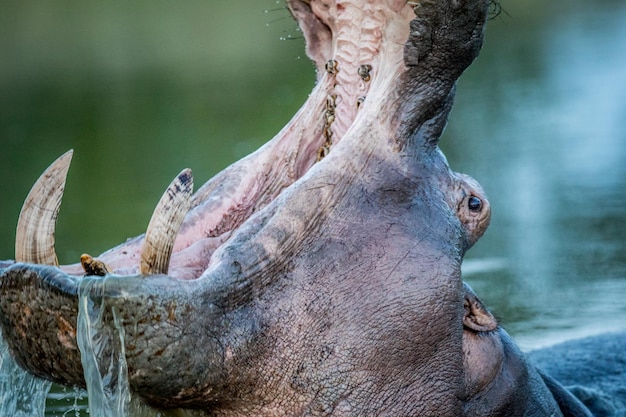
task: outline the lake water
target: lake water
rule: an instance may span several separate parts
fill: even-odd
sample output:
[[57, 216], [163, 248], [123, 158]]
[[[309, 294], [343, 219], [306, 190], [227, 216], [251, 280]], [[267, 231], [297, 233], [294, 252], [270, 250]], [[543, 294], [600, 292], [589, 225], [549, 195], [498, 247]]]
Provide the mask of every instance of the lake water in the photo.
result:
[[[5, 1], [0, 23], [0, 259], [13, 258], [14, 232], [20, 207], [32, 183], [49, 163], [71, 147], [75, 152], [57, 230], [57, 250], [61, 263], [77, 262], [82, 252], [95, 254], [144, 231], [156, 202], [171, 179], [185, 166], [193, 169], [197, 185], [267, 141], [288, 121], [307, 96], [314, 83], [313, 68], [304, 55], [301, 37], [280, 3], [258, 0], [253, 6], [226, 1], [172, 3], [154, 0], [120, 4], [72, 2], [53, 3]], [[622, 0], [534, 2], [503, 2], [504, 12], [490, 23], [482, 54], [460, 81], [456, 103], [441, 145], [454, 169], [475, 176], [489, 194], [494, 217], [488, 232], [467, 255], [464, 276], [525, 350], [585, 335], [626, 328], [626, 4]], [[74, 390], [57, 387], [49, 397], [48, 415], [85, 415], [85, 400], [76, 400]]]

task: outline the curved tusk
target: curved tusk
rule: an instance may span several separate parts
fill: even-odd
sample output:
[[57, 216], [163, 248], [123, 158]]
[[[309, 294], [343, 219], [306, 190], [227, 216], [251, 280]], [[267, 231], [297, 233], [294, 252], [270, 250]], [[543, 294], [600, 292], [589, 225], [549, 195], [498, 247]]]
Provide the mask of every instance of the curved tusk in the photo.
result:
[[174, 243], [180, 227], [190, 207], [191, 196], [193, 191], [193, 177], [190, 169], [184, 169], [171, 183], [161, 198], [154, 211], [148, 226], [141, 251], [140, 272], [145, 275], [167, 274]]
[[48, 167], [32, 187], [24, 203], [20, 213], [16, 230], [15, 261], [58, 266], [58, 261], [54, 247], [55, 241], [54, 237], [56, 222], [64, 190], [67, 175], [74, 150], [70, 150], [61, 156]]

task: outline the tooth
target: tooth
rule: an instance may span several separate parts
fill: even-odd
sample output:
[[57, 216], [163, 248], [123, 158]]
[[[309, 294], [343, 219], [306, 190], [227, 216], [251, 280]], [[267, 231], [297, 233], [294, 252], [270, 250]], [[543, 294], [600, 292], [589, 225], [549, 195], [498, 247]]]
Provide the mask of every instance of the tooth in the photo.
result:
[[83, 254], [80, 258], [81, 264], [86, 274], [86, 275], [99, 276], [104, 276], [112, 272], [111, 271], [110, 268], [100, 260], [94, 258], [88, 254]]
[[61, 156], [48, 167], [32, 187], [23, 205], [17, 224], [16, 233], [15, 260], [19, 262], [25, 262], [58, 266], [58, 261], [54, 247], [55, 241], [54, 237], [56, 221], [64, 190], [67, 174], [74, 150], [70, 150]]
[[167, 274], [171, 255], [177, 233], [190, 206], [191, 195], [193, 191], [193, 177], [190, 169], [184, 169], [172, 182], [161, 198], [155, 209], [147, 229], [141, 252], [140, 271], [143, 275]]

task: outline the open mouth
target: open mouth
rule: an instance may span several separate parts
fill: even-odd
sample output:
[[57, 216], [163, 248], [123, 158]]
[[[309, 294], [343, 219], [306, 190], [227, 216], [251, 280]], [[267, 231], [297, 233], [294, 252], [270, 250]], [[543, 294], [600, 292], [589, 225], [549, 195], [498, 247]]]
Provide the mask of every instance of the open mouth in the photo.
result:
[[[213, 407], [230, 394], [230, 384], [242, 380], [242, 369], [254, 369], [258, 361], [269, 362], [303, 341], [281, 327], [287, 322], [292, 326], [309, 313], [300, 311], [323, 299], [319, 294], [328, 293], [334, 310], [350, 304], [341, 298], [353, 296], [366, 287], [376, 297], [386, 294], [382, 287], [409, 285], [405, 276], [422, 275], [410, 285], [432, 286], [430, 278], [442, 289], [432, 299], [451, 299], [451, 317], [462, 315], [460, 264], [464, 251], [483, 234], [489, 220], [488, 204], [474, 180], [451, 172], [437, 145], [452, 105], [457, 78], [478, 54], [482, 41], [487, 2], [478, 0], [440, 2], [288, 0], [288, 7], [300, 26], [307, 42], [307, 53], [317, 67], [317, 85], [301, 109], [278, 135], [257, 151], [225, 169], [193, 193], [192, 173], [184, 169], [164, 192], [145, 233], [94, 258], [84, 254], [80, 263], [59, 267], [54, 249], [54, 227], [72, 154], [62, 155], [39, 179], [26, 200], [17, 226], [16, 264], [0, 263], [0, 316], [3, 333], [20, 364], [37, 375], [65, 384], [84, 385], [76, 339], [77, 293], [83, 275], [107, 276], [92, 291], [122, 318], [126, 336], [125, 349], [131, 387], [148, 401], [166, 407]], [[392, 292], [397, 297], [421, 294], [404, 303], [381, 303], [401, 307], [423, 298], [423, 289]], [[320, 332], [351, 323], [342, 318]], [[352, 283], [354, 288], [330, 291], [331, 286]], [[448, 334], [434, 325], [425, 330], [438, 335]], [[368, 305], [357, 300], [355, 311]], [[418, 349], [427, 352], [432, 345], [426, 344]], [[360, 315], [350, 311], [346, 315], [352, 319]], [[384, 321], [386, 312], [381, 310], [379, 320]]]
[[[377, 112], [387, 110], [381, 104], [389, 101], [390, 84], [397, 79], [403, 69], [403, 49], [409, 34], [409, 23], [415, 16], [412, 6], [403, 1], [395, 1], [367, 4], [361, 8], [320, 1], [290, 1], [289, 9], [300, 25], [307, 40], [307, 51], [316, 64], [318, 77], [317, 85], [302, 108], [284, 128], [261, 149], [227, 168], [192, 194], [193, 183], [190, 172], [184, 171], [168, 188], [154, 213], [146, 234], [130, 240], [98, 256], [98, 263], [87, 257], [79, 264], [60, 267], [69, 274], [97, 274], [107, 272], [124, 275], [148, 274], [167, 274], [178, 279], [196, 279], [209, 267], [212, 254], [246, 221], [273, 201], [280, 193], [302, 177], [316, 164], [322, 164], [350, 129], [358, 129], [359, 115], [367, 112], [373, 101]], [[66, 154], [42, 177], [25, 202], [18, 226], [16, 261], [56, 265], [54, 250], [54, 228], [71, 154]]]

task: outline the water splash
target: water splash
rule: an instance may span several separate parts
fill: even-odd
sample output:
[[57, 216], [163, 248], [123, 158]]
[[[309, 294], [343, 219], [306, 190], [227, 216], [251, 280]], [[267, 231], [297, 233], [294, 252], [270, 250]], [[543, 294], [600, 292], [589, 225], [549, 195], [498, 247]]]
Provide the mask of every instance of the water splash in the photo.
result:
[[86, 392], [84, 389], [77, 387], [68, 387], [57, 385], [53, 385], [47, 396], [46, 413], [46, 417], [84, 417], [88, 416], [87, 411], [88, 408]]
[[[80, 351], [88, 394], [90, 415], [96, 417], [123, 417], [128, 415], [131, 396], [129, 388], [124, 347], [124, 331], [114, 309], [107, 309], [102, 299], [92, 289], [95, 283], [103, 279], [86, 277], [81, 282], [79, 292], [79, 310], [77, 324], [77, 340]], [[105, 323], [104, 317], [112, 316], [109, 321], [112, 325]]]
[[[106, 278], [85, 277], [81, 282], [79, 290], [79, 311], [77, 321], [77, 340], [84, 372], [88, 395], [90, 417], [148, 417], [187, 416], [192, 415], [182, 410], [160, 411], [146, 405], [138, 398], [132, 396], [129, 385], [127, 364], [125, 358], [124, 329], [120, 318], [113, 307], [106, 306], [94, 285]], [[100, 290], [105, 286], [101, 285]]]
[[9, 352], [8, 346], [2, 337], [0, 337], [0, 416], [25, 417], [44, 417], [46, 397], [50, 388], [52, 383], [35, 377], [25, 371], [14, 361]]

